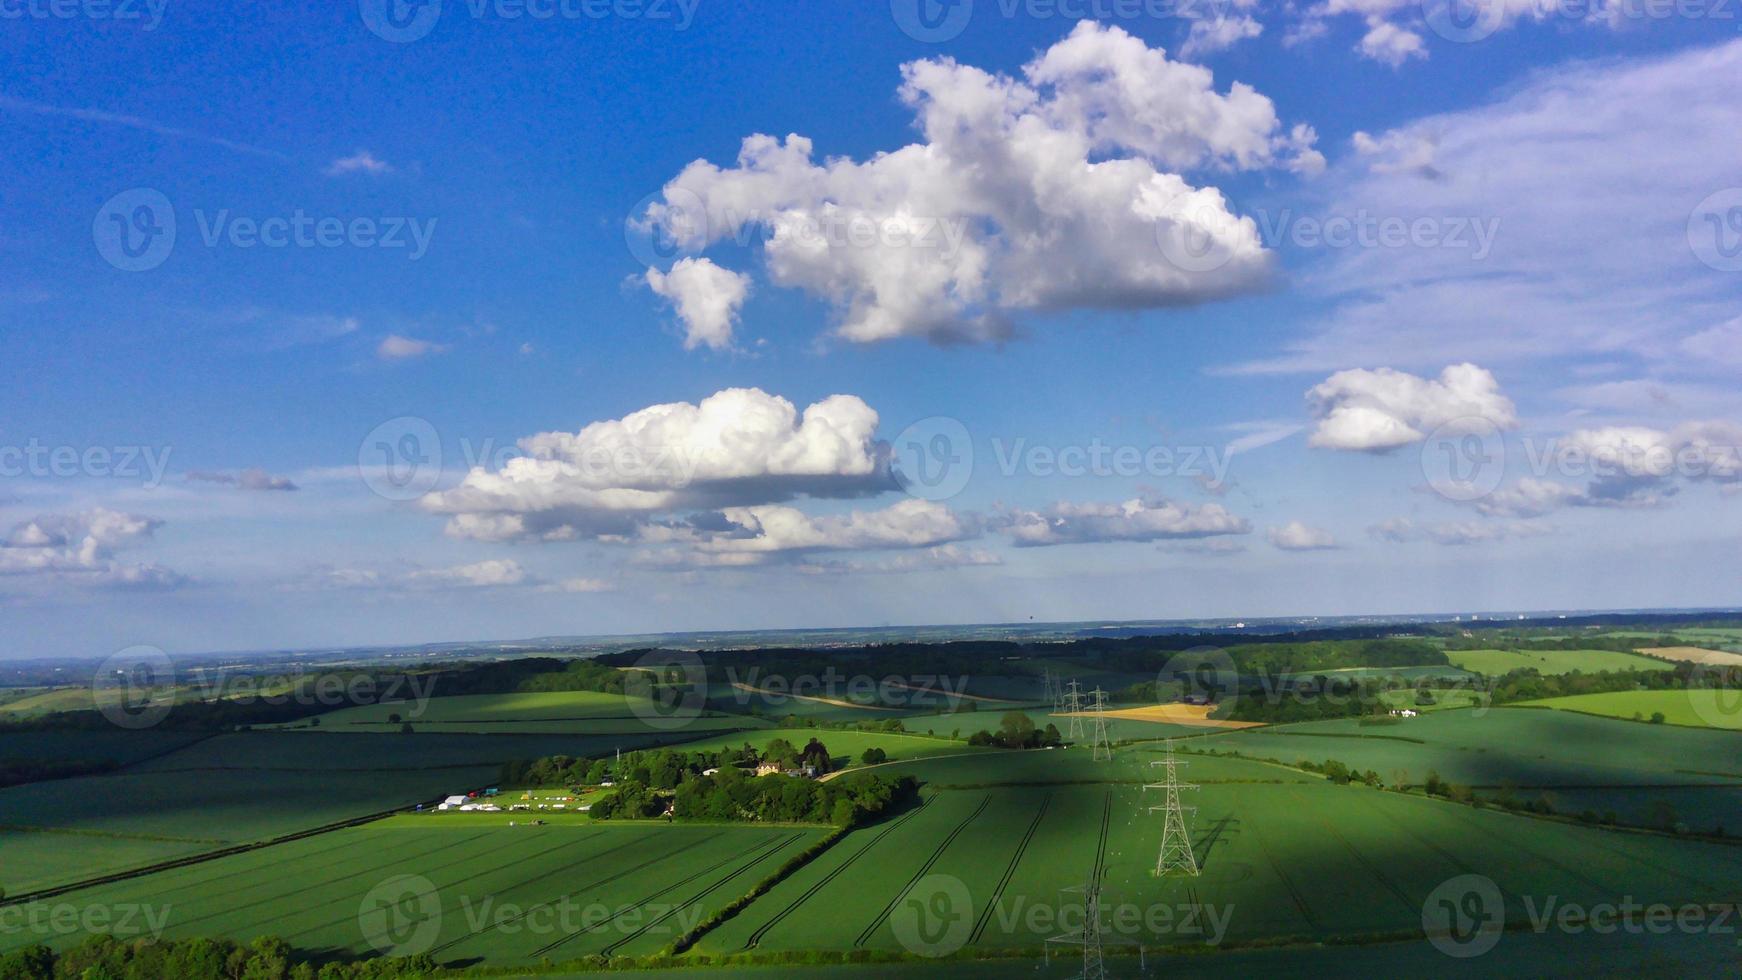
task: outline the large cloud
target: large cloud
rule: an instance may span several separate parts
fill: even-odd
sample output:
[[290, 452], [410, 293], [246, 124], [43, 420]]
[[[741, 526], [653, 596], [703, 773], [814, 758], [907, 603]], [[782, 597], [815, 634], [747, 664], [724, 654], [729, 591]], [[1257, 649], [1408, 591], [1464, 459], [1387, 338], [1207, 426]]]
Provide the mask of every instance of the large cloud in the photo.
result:
[[1217, 503], [1191, 504], [1152, 498], [1128, 500], [1117, 504], [1059, 502], [1042, 511], [1018, 511], [1004, 515], [1001, 529], [1020, 547], [1120, 541], [1146, 542], [1249, 533], [1252, 525]]
[[1435, 381], [1387, 368], [1340, 371], [1307, 392], [1309, 407], [1318, 424], [1308, 440], [1311, 446], [1330, 449], [1382, 452], [1422, 441], [1435, 429], [1468, 421], [1474, 426], [1484, 422], [1496, 429], [1512, 429], [1518, 424], [1514, 404], [1500, 392], [1498, 383], [1490, 372], [1470, 363], [1447, 366]]
[[690, 250], [763, 231], [768, 272], [775, 282], [822, 297], [840, 309], [839, 336], [861, 343], [915, 335], [938, 341], [980, 341], [1007, 337], [1021, 312], [1073, 308], [1143, 309], [1198, 303], [1259, 288], [1270, 265], [1253, 220], [1234, 216], [1220, 192], [1180, 176], [1187, 170], [1320, 169], [1311, 128], [1284, 129], [1270, 100], [1243, 83], [1219, 93], [1208, 69], [1171, 60], [1118, 28], [1085, 21], [1023, 68], [1021, 81], [941, 58], [905, 64], [900, 97], [915, 113], [925, 141], [863, 159], [815, 159], [808, 138], [746, 137], [734, 167], [697, 160], [675, 177], [640, 220]]
[[835, 395], [799, 410], [789, 401], [755, 389], [726, 389], [698, 402], [654, 405], [618, 419], [593, 423], [577, 432], [546, 432], [518, 441], [526, 456], [511, 459], [496, 472], [474, 467], [454, 489], [428, 494], [420, 503], [429, 512], [449, 515], [449, 534], [486, 540], [557, 539], [628, 534], [650, 517], [673, 512], [778, 503], [800, 496], [851, 497], [892, 489], [883, 447], [874, 440], [878, 414], [856, 396]]
[[126, 563], [113, 559], [113, 551], [147, 540], [163, 522], [157, 520], [98, 507], [78, 513], [42, 515], [15, 526], [0, 545], [0, 576], [47, 576], [81, 584], [138, 587], [170, 587], [186, 581], [183, 576], [159, 565]]

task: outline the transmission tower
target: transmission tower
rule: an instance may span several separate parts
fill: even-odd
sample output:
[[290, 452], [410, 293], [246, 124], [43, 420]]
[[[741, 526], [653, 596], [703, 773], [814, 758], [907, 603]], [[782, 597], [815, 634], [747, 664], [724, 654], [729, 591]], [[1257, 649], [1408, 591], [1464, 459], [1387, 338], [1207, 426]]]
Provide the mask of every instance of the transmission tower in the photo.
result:
[[1064, 889], [1069, 892], [1082, 892], [1084, 896], [1085, 911], [1082, 929], [1076, 932], [1063, 934], [1046, 940], [1048, 951], [1051, 943], [1082, 945], [1083, 970], [1071, 980], [1106, 980], [1107, 975], [1104, 964], [1100, 906], [1100, 887], [1098, 882], [1092, 878], [1086, 885]]
[[1048, 667], [1043, 674], [1044, 698], [1051, 706], [1051, 710], [1055, 713], [1061, 710], [1063, 701], [1062, 686], [1058, 676]]
[[1176, 767], [1190, 763], [1176, 761], [1172, 739], [1166, 741], [1164, 758], [1150, 765], [1164, 767], [1164, 778], [1161, 783], [1145, 784], [1144, 790], [1157, 789], [1165, 791], [1164, 805], [1148, 807], [1151, 813], [1159, 809], [1165, 811], [1163, 836], [1156, 871], [1157, 876], [1179, 873], [1197, 877], [1199, 870], [1183, 814], [1184, 809], [1196, 811], [1196, 807], [1182, 807], [1179, 796], [1180, 790], [1195, 790], [1199, 788], [1196, 784], [1180, 783]]
[[1065, 712], [1069, 718], [1068, 733], [1067, 737], [1074, 742], [1083, 738], [1083, 726], [1081, 712], [1083, 706], [1079, 683], [1074, 678], [1069, 684], [1063, 696], [1063, 703]]
[[1105, 713], [1106, 709], [1106, 693], [1098, 687], [1091, 692], [1091, 705], [1094, 721], [1094, 732], [1092, 743], [1093, 761], [1111, 760], [1113, 756], [1112, 748], [1106, 727]]

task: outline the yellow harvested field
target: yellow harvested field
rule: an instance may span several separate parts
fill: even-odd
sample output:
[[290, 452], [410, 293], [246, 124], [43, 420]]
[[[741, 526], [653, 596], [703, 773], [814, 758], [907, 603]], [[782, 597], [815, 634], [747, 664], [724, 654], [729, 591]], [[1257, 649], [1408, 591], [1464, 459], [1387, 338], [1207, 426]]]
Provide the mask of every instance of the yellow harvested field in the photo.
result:
[[1720, 666], [1742, 666], [1742, 655], [1696, 647], [1678, 646], [1668, 647], [1640, 648], [1638, 652], [1646, 655], [1668, 660]]
[[[1213, 728], [1241, 728], [1260, 727], [1263, 723], [1212, 719], [1208, 717], [1212, 706], [1170, 703], [1140, 707], [1109, 710], [1104, 713], [1106, 718]], [[1078, 716], [1091, 717], [1093, 712], [1063, 712], [1058, 716], [1067, 717]]]

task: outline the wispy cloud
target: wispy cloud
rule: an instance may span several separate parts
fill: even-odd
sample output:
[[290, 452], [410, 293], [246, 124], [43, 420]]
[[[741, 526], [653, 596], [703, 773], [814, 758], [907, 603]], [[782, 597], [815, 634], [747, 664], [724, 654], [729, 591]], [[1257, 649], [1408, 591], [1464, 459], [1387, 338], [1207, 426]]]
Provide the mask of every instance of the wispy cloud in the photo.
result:
[[141, 117], [91, 108], [54, 106], [0, 95], [0, 110], [45, 116], [73, 119], [86, 122], [124, 127], [174, 138], [202, 142], [240, 153], [280, 160], [290, 160], [289, 156], [281, 152], [180, 127], [163, 124]]

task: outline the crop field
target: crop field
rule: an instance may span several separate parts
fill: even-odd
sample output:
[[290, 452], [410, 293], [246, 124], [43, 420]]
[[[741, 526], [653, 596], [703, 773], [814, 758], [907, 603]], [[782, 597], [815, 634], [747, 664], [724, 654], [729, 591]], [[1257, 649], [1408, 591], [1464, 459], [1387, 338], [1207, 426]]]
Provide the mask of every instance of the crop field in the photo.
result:
[[0, 830], [0, 885], [13, 895], [181, 857], [267, 839], [434, 798], [442, 792], [479, 786], [495, 778], [497, 767], [471, 767], [437, 771], [352, 770], [194, 770], [177, 772], [127, 771], [108, 775], [42, 782], [0, 790], [0, 809], [7, 829]]
[[1696, 794], [1698, 828], [1742, 825], [1738, 797], [1720, 790], [1742, 786], [1742, 735], [1727, 731], [1636, 723], [1544, 708], [1508, 707], [1434, 712], [1393, 724], [1367, 726], [1351, 720], [1293, 725], [1213, 735], [1183, 743], [1195, 751], [1236, 751], [1243, 755], [1286, 762], [1338, 760], [1354, 768], [1377, 771], [1386, 782], [1420, 784], [1433, 771], [1449, 782], [1471, 786], [1487, 795], [1509, 791], [1524, 799], [1536, 799], [1545, 791], [1557, 799], [1557, 808], [1572, 813], [1613, 810], [1629, 823], [1648, 823], [1657, 800], [1672, 789], [1714, 787]]
[[1660, 690], [1615, 692], [1569, 696], [1528, 703], [1546, 707], [1626, 719], [1649, 719], [1656, 713], [1663, 713], [1665, 722], [1675, 725], [1742, 730], [1742, 692], [1702, 688], [1685, 690]]
[[1690, 646], [1677, 646], [1673, 647], [1642, 647], [1640, 652], [1669, 661], [1713, 665], [1718, 666], [1742, 666], [1742, 653], [1714, 650]]
[[110, 728], [72, 731], [0, 731], [0, 760], [37, 760], [110, 761], [120, 765], [127, 765], [176, 750], [199, 741], [207, 735], [149, 730], [133, 731]]
[[[1067, 714], [1053, 712], [1050, 707], [989, 708], [977, 705], [978, 710], [936, 715], [921, 715], [903, 719], [904, 726], [914, 731], [934, 731], [940, 735], [958, 731], [963, 738], [979, 730], [998, 731], [1002, 716], [1011, 710], [1024, 715], [1039, 729], [1051, 723], [1068, 739], [1070, 734], [1070, 718]], [[1114, 741], [1154, 739], [1202, 733], [1208, 729], [1201, 725], [1117, 717], [1110, 713], [1106, 720], [1109, 738]], [[1082, 741], [1085, 745], [1093, 727], [1092, 720], [1084, 716]]]
[[[1216, 929], [1224, 942], [1268, 941], [1289, 936], [1313, 942], [1419, 928], [1426, 895], [1447, 878], [1479, 869], [1500, 884], [1510, 916], [1523, 921], [1525, 896], [1597, 903], [1627, 893], [1642, 901], [1697, 902], [1735, 899], [1742, 849], [1558, 824], [1360, 787], [1341, 787], [1271, 767], [1234, 760], [1192, 758], [1194, 845], [1204, 870], [1198, 879], [1153, 877], [1161, 822], [1146, 809], [1155, 800], [1134, 783], [1087, 784], [1071, 781], [929, 791], [921, 807], [854, 833], [703, 940], [702, 949], [714, 953], [808, 949], [900, 950], [898, 917], [909, 902], [934, 902], [939, 875], [961, 886], [954, 894], [972, 946], [1034, 948], [1065, 929], [1056, 917], [1082, 901], [1066, 890], [1084, 882], [1098, 866], [1106, 875], [1101, 900], [1112, 924], [1118, 907], [1169, 909], [1170, 921], [1158, 930], [1149, 918], [1122, 937], [1154, 947], [1205, 942]], [[1034, 752], [977, 761], [983, 779], [1033, 779], [1034, 767], [1005, 761], [1060, 753]], [[1145, 757], [1098, 764], [1114, 778], [1139, 777]], [[964, 760], [938, 760], [909, 767], [916, 772], [961, 766]], [[1214, 908], [1219, 925], [1185, 911], [1195, 905]], [[1083, 768], [1059, 758], [1067, 781]]]
[[[521, 734], [628, 734], [664, 732], [663, 717], [655, 704], [647, 699], [599, 692], [572, 691], [433, 697], [424, 702], [392, 702], [347, 708], [321, 715], [319, 726], [323, 731], [362, 733], [398, 733], [403, 723], [412, 725], [414, 732]], [[684, 725], [689, 730], [728, 730], [765, 727], [770, 723], [750, 716], [709, 712], [700, 717], [685, 720]], [[305, 728], [308, 722], [298, 722], [282, 727]]]
[[[144, 905], [165, 912], [165, 937], [278, 935], [303, 948], [371, 953], [371, 893], [402, 875], [417, 875], [432, 888], [416, 892], [422, 912], [435, 926], [432, 954], [442, 961], [512, 963], [546, 958], [561, 960], [599, 953], [637, 955], [657, 952], [689, 927], [739, 895], [825, 833], [819, 828], [682, 825], [575, 824], [510, 827], [499, 813], [493, 827], [475, 822], [447, 823], [445, 814], [400, 818], [77, 892], [58, 900], [78, 905]], [[0, 951], [35, 940], [29, 933], [0, 934]]]
[[1576, 672], [1591, 673], [1602, 671], [1662, 670], [1666, 667], [1661, 661], [1626, 653], [1602, 650], [1535, 651], [1486, 649], [1478, 650], [1448, 651], [1447, 656], [1457, 666], [1480, 675], [1497, 676], [1522, 668], [1533, 668], [1546, 675]]
[[[1261, 723], [1222, 720], [1210, 718], [1211, 705], [1188, 705], [1181, 702], [1133, 707], [1122, 707], [1110, 708], [1101, 713], [1106, 719], [1115, 720], [1159, 723], [1174, 726], [1215, 729], [1233, 729], [1259, 727]], [[1097, 713], [1085, 711], [1070, 712], [1059, 712], [1053, 717], [1068, 719], [1075, 717], [1093, 718]]]

